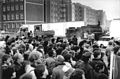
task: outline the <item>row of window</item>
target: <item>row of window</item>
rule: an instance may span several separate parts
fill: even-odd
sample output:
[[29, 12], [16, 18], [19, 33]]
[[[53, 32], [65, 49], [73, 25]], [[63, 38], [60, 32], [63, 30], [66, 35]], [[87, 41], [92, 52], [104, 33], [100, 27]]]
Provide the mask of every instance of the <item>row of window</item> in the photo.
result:
[[24, 8], [23, 4], [18, 4], [14, 5], [3, 5], [3, 12], [10, 11], [21, 10], [25, 9]]
[[23, 1], [25, 0], [3, 0], [3, 3], [12, 2], [16, 2]]
[[20, 23], [4, 23], [3, 26], [4, 30], [6, 30], [10, 31], [12, 29], [19, 29], [22, 24], [25, 24], [22, 22], [18, 22]]
[[24, 19], [24, 15], [25, 14], [21, 13], [12, 14], [14, 13], [10, 14], [5, 14], [7, 15], [3, 14], [3, 18], [4, 22], [6, 20], [10, 21], [8, 20], [23, 20]]

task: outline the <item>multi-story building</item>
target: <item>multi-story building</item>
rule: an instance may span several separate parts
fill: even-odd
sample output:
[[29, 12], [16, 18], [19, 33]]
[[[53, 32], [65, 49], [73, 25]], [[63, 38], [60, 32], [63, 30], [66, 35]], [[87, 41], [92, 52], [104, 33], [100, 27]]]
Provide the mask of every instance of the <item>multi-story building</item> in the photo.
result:
[[108, 30], [108, 23], [107, 25], [108, 22], [106, 14], [103, 10], [99, 10], [97, 11], [98, 21], [99, 21], [101, 26], [103, 30], [104, 31]]
[[97, 25], [98, 23], [98, 21], [97, 10], [90, 8], [92, 7], [85, 6], [84, 11], [84, 20], [86, 25]]
[[72, 21], [83, 21], [84, 19], [84, 8], [82, 4], [77, 3], [73, 3], [72, 6]]
[[[97, 10], [93, 9], [90, 7], [83, 5], [79, 3], [73, 3], [72, 6], [72, 21], [84, 21], [85, 25], [97, 25], [99, 20], [102, 18], [98, 19], [99, 18], [98, 15], [99, 12]], [[103, 15], [101, 14], [100, 14], [101, 16]]]
[[2, 0], [2, 21], [0, 22], [2, 25], [2, 27], [1, 28], [7, 31], [17, 31], [22, 24], [36, 24], [46, 22], [46, 23], [55, 22], [66, 22], [71, 21], [71, 0]]
[[44, 22], [44, 1], [42, 0], [2, 0], [2, 27], [4, 30], [13, 32], [14, 31], [18, 31], [19, 27], [23, 24], [32, 24]]
[[44, 0], [45, 6], [44, 4], [45, 8], [45, 19], [44, 19], [46, 23], [55, 22], [62, 22], [71, 21], [71, 0]]

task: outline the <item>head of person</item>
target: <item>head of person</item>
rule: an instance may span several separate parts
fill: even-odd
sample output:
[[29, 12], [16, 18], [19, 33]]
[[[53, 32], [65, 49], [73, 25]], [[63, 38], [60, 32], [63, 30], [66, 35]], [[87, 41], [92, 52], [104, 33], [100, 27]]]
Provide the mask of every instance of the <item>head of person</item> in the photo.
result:
[[37, 78], [38, 79], [42, 78], [46, 78], [48, 74], [48, 71], [45, 65], [44, 64], [40, 64], [37, 66], [36, 67], [34, 71]]
[[16, 47], [12, 47], [12, 50], [13, 54], [17, 53], [17, 48]]
[[39, 52], [35, 51], [33, 52], [29, 55], [28, 60], [30, 61], [31, 65], [31, 66], [36, 67], [37, 65], [42, 63], [41, 58], [41, 56]]
[[83, 70], [79, 69], [75, 69], [73, 73], [71, 74], [70, 79], [85, 79], [85, 78]]
[[116, 46], [113, 48], [114, 54], [117, 54], [120, 50], [120, 46]]
[[94, 59], [95, 58], [99, 58], [97, 59], [101, 58], [101, 50], [99, 49], [95, 49], [93, 52]]
[[70, 62], [70, 60], [72, 57], [70, 53], [66, 53], [68, 54], [64, 55], [64, 58], [66, 62]]
[[84, 40], [80, 42], [79, 45], [81, 48], [84, 44], [85, 42], [86, 44], [87, 40]]
[[57, 61], [61, 63], [64, 62], [65, 59], [64, 58], [62, 55], [58, 55], [57, 57]]
[[83, 52], [82, 59], [86, 64], [89, 60], [91, 56], [91, 54], [88, 50], [84, 50]]
[[85, 50], [91, 49], [90, 48], [90, 44], [88, 43], [84, 43], [83, 48]]
[[22, 43], [18, 48], [19, 51], [22, 55], [25, 51], [25, 47]]
[[55, 43], [55, 39], [53, 37], [51, 40], [52, 43]]
[[4, 56], [3, 54], [2, 60], [2, 64], [4, 64], [11, 65], [11, 61], [12, 61], [11, 57], [9, 55], [5, 54]]
[[114, 45], [113, 44], [113, 42], [109, 41], [108, 44], [110, 46]]
[[[95, 43], [92, 47], [94, 48], [92, 49], [96, 49], [100, 47], [96, 44]], [[102, 46], [104, 44], [99, 45]]]
[[16, 53], [13, 58], [15, 63], [22, 63], [24, 60], [24, 58], [22, 54], [20, 53]]
[[52, 49], [48, 51], [48, 53], [49, 57], [53, 57], [54, 53], [54, 51]]

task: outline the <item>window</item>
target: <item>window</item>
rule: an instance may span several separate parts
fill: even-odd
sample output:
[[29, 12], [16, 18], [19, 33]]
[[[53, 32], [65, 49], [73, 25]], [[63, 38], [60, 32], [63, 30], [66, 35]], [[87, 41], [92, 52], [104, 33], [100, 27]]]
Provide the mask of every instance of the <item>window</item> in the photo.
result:
[[12, 20], [16, 19], [14, 18], [14, 14], [11, 14], [11, 20]]
[[23, 13], [20, 13], [20, 19], [24, 19], [24, 17]]
[[7, 11], [6, 10], [6, 6], [3, 6], [3, 12]]
[[6, 15], [3, 15], [3, 20], [6, 20]]
[[10, 26], [12, 26], [10, 22], [9, 25], [9, 29], [13, 28]]
[[23, 10], [23, 4], [20, 5], [20, 10]]
[[15, 7], [16, 10], [19, 10], [19, 6], [17, 4]]
[[19, 14], [17, 12], [16, 14], [16, 20], [20, 19], [19, 18]]
[[7, 5], [7, 11], [10, 11], [10, 5]]
[[12, 4], [11, 8], [11, 11], [14, 11], [14, 6]]
[[7, 20], [10, 20], [10, 16], [11, 15], [7, 14]]
[[10, 24], [8, 24], [7, 26], [8, 30], [10, 28]]
[[11, 28], [15, 28], [15, 24], [13, 22]]
[[19, 28], [20, 24], [16, 23], [16, 28]]
[[6, 30], [6, 24], [3, 24], [3, 29]]

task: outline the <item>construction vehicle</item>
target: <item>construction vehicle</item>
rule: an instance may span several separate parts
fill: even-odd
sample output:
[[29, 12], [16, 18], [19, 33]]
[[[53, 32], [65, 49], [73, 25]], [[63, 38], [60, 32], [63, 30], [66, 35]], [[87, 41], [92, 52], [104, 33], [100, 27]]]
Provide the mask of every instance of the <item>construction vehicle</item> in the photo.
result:
[[63, 22], [53, 23], [49, 23], [35, 24], [25, 24], [21, 26], [18, 33], [20, 34], [18, 35], [23, 35], [23, 33], [25, 37], [26, 36], [25, 31], [27, 33], [28, 32], [32, 32], [33, 34], [33, 36], [47, 36], [62, 37], [66, 37], [66, 30], [70, 27], [76, 27], [74, 28], [80, 27], [85, 25], [83, 21], [78, 21], [74, 22]]
[[54, 35], [54, 31], [53, 30], [49, 30], [45, 31], [41, 28], [43, 27], [42, 24], [25, 24], [21, 26], [17, 34], [19, 35], [17, 36], [28, 36], [28, 33], [32, 33], [32, 36], [35, 36], [33, 37], [38, 36], [43, 37], [44, 36], [53, 37]]

